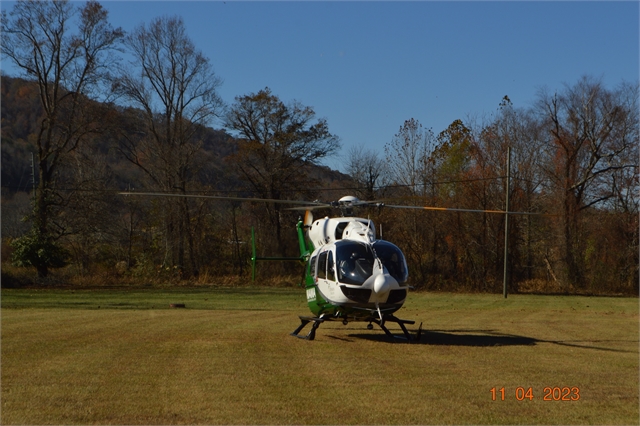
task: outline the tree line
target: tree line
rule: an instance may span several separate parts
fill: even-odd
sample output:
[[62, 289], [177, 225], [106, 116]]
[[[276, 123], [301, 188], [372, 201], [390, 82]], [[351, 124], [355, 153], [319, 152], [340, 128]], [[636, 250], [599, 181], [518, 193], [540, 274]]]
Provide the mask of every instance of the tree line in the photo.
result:
[[[597, 292], [601, 291], [636, 293], [638, 286], [638, 84], [622, 83], [617, 89], [609, 90], [597, 79], [588, 76], [553, 93], [541, 91], [530, 109], [516, 109], [507, 96], [502, 99], [494, 117], [480, 125], [457, 120], [437, 135], [413, 119], [406, 121], [386, 147], [384, 156], [360, 148], [352, 149], [348, 170], [363, 189], [360, 195], [382, 198], [402, 195], [407, 204], [498, 211], [506, 210], [507, 189], [511, 212], [541, 212], [537, 215], [510, 215], [510, 227], [505, 231], [505, 214], [428, 211], [381, 212], [395, 238], [403, 242], [406, 254], [420, 283], [428, 288], [450, 288], [450, 282], [466, 284], [465, 288], [487, 291], [500, 291], [503, 276], [505, 232], [510, 242], [507, 268], [512, 291], [531, 290]], [[511, 171], [507, 170], [509, 150]]]
[[[296, 101], [284, 102], [268, 88], [236, 97], [232, 105], [225, 105], [217, 91], [222, 81], [189, 37], [180, 16], [158, 18], [127, 33], [109, 24], [106, 10], [93, 0], [80, 7], [65, 1], [20, 1], [2, 17], [3, 55], [21, 70], [25, 79], [2, 76], [3, 252], [10, 252], [12, 264], [33, 268], [42, 279], [61, 266], [85, 274], [114, 270], [124, 276], [186, 280], [208, 275], [248, 275], [250, 229], [255, 226], [259, 249], [271, 255], [294, 255], [297, 246], [292, 229], [299, 213], [282, 208], [280, 204], [117, 195], [119, 191], [146, 191], [186, 195], [207, 194], [281, 199], [330, 200], [351, 193], [365, 199], [397, 204], [504, 211], [508, 186], [511, 211], [536, 212], [541, 215], [510, 215], [507, 231], [510, 247], [507, 267], [511, 291], [550, 291], [608, 293], [638, 293], [638, 84], [625, 82], [611, 90], [601, 80], [586, 76], [553, 92], [540, 91], [530, 109], [516, 108], [505, 95], [493, 116], [483, 122], [457, 120], [438, 134], [412, 118], [405, 121], [381, 153], [357, 146], [344, 155], [346, 176], [322, 166], [323, 159], [340, 151], [340, 138], [330, 132], [327, 120], [317, 118], [313, 109]], [[379, 225], [383, 237], [399, 245], [407, 256], [413, 286], [425, 289], [496, 291], [502, 286], [505, 214], [381, 209], [362, 211]], [[300, 273], [298, 266], [284, 265], [261, 267], [263, 276]], [[34, 154], [32, 188], [24, 185], [30, 152]], [[225, 129], [213, 130], [213, 122], [221, 123]], [[510, 172], [506, 171], [508, 151], [511, 155]], [[23, 214], [28, 220], [22, 223], [15, 219]]]

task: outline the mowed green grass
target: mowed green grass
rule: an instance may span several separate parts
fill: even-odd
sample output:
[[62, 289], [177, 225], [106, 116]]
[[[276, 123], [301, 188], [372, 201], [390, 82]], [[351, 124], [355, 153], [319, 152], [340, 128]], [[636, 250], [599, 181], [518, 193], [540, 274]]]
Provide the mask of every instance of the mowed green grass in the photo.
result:
[[[638, 335], [638, 299], [523, 295], [471, 295], [413, 292], [398, 317], [417, 320], [413, 332], [422, 321], [424, 330], [420, 344], [391, 343], [377, 326], [369, 332], [364, 323], [323, 323], [314, 342], [289, 336], [299, 323], [297, 315], [308, 315], [304, 289], [242, 288], [202, 288], [173, 290], [2, 290], [2, 424], [524, 424], [638, 424]], [[545, 387], [574, 388], [580, 393], [578, 401], [544, 401]], [[184, 303], [187, 309], [170, 309], [169, 303]], [[517, 400], [530, 388], [532, 399]], [[491, 388], [496, 388], [497, 399], [493, 402]], [[505, 388], [505, 401], [501, 400], [500, 388]]]

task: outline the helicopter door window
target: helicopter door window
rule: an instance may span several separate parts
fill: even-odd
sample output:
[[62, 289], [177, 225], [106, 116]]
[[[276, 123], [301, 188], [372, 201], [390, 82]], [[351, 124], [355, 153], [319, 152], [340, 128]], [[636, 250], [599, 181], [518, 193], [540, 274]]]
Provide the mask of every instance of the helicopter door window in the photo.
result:
[[321, 279], [326, 279], [326, 268], [327, 252], [323, 252], [318, 255], [317, 273], [317, 277]]
[[335, 272], [333, 255], [332, 251], [328, 253], [327, 262], [327, 279], [331, 281], [335, 281]]
[[362, 285], [366, 279], [372, 276], [374, 260], [373, 253], [363, 243], [345, 240], [336, 242], [336, 262], [338, 266], [338, 278], [341, 283], [356, 285]]

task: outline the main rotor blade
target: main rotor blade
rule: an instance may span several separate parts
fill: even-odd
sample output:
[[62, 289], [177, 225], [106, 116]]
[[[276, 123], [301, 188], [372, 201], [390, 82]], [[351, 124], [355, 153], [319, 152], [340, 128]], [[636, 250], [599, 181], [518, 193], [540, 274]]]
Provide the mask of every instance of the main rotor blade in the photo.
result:
[[385, 204], [384, 206], [393, 208], [414, 209], [427, 210], [444, 211], [467, 212], [483, 213], [502, 214], [509, 213], [507, 214], [526, 215], [544, 215], [544, 213], [530, 212], [522, 212], [510, 211], [508, 212], [500, 210], [477, 210], [469, 209], [449, 208], [441, 207], [419, 206], [390, 205]]
[[[128, 196], [130, 195], [143, 196], [172, 197], [195, 198], [216, 199], [220, 200], [239, 201], [269, 202], [284, 204], [301, 204], [309, 206], [325, 207], [325, 203], [291, 200], [268, 199], [258, 198], [236, 197], [215, 196], [205, 195], [187, 194], [165, 193], [135, 192], [119, 192], [118, 194]], [[302, 209], [306, 209], [303, 206]]]
[[375, 207], [380, 207], [384, 206], [384, 203], [380, 201], [361, 201], [363, 200], [348, 201], [344, 202], [340, 200], [339, 201], [327, 202], [325, 203], [315, 202], [312, 207], [295, 207], [285, 209], [287, 210], [300, 210], [298, 211], [314, 210], [326, 208], [338, 208], [338, 209], [370, 206]]
[[313, 204], [307, 204], [307, 206], [295, 207], [287, 208], [284, 210], [303, 211], [308, 211], [321, 209], [328, 208], [332, 207], [332, 205], [327, 203], [315, 203]]

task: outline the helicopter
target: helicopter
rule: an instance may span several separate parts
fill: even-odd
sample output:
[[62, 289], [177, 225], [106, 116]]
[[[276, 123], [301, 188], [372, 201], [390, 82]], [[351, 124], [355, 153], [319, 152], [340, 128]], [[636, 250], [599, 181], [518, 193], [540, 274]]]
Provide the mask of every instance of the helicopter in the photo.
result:
[[[290, 334], [313, 341], [317, 329], [323, 321], [340, 320], [345, 326], [350, 321], [366, 321], [370, 330], [374, 322], [390, 337], [395, 337], [384, 324], [390, 321], [399, 325], [407, 341], [414, 341], [405, 324], [415, 324], [412, 320], [399, 319], [393, 314], [404, 305], [408, 290], [408, 269], [404, 255], [398, 247], [391, 243], [377, 238], [373, 221], [353, 216], [353, 207], [374, 204], [381, 208], [382, 203], [361, 201], [353, 196], [344, 196], [336, 202], [305, 207], [305, 219], [297, 222], [297, 228], [301, 254], [300, 259], [305, 262], [305, 287], [308, 306], [314, 316], [300, 316], [301, 325]], [[336, 207], [342, 211], [342, 217], [313, 219], [312, 209]], [[310, 332], [304, 336], [298, 335], [308, 323], [312, 323]], [[419, 341], [422, 324], [415, 339]], [[253, 251], [252, 262], [258, 260]]]
[[[334, 202], [281, 200], [203, 195], [160, 193], [122, 192], [121, 195], [162, 196], [196, 198], [209, 198], [221, 200], [282, 203], [298, 205], [288, 210], [298, 210], [306, 212], [296, 223], [300, 253], [300, 257], [257, 257], [254, 233], [252, 228], [252, 276], [254, 280], [256, 260], [296, 260], [304, 264], [304, 277], [301, 285], [305, 286], [307, 303], [312, 315], [299, 316], [301, 323], [290, 335], [307, 340], [314, 340], [319, 326], [326, 321], [341, 321], [345, 326], [351, 321], [368, 322], [367, 329], [371, 330], [376, 323], [392, 340], [402, 339], [408, 342], [419, 342], [422, 330], [422, 323], [413, 337], [405, 325], [413, 325], [416, 321], [397, 318], [394, 314], [405, 304], [408, 292], [412, 287], [408, 285], [409, 273], [404, 253], [393, 243], [377, 238], [375, 225], [372, 220], [353, 216], [354, 208], [365, 206], [467, 212], [507, 213], [500, 210], [477, 210], [437, 207], [394, 205], [388, 205], [380, 201], [363, 201], [354, 196], [345, 196]], [[336, 208], [341, 211], [341, 217], [325, 217], [314, 219], [313, 210]], [[386, 323], [395, 323], [402, 329], [403, 336], [396, 336], [387, 328]], [[312, 327], [306, 335], [299, 334], [309, 323]], [[509, 214], [531, 214], [523, 212], [509, 212]]]

